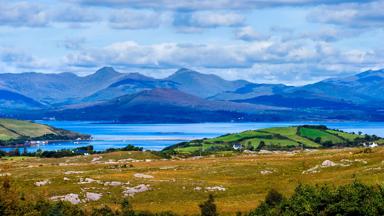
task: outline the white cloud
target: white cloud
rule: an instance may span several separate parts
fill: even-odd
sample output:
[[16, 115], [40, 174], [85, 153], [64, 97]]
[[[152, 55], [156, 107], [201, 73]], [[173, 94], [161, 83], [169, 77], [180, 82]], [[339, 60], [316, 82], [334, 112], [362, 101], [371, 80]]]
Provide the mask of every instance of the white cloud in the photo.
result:
[[33, 3], [25, 1], [21, 2], [13, 1], [6, 1], [0, 0], [0, 25], [10, 26], [17, 27], [45, 27], [57, 22], [60, 23], [67, 23], [78, 24], [99, 21], [100, 17], [94, 13], [95, 12], [89, 9], [71, 6], [66, 6], [60, 5], [60, 7], [55, 8], [47, 4], [37, 3]]
[[178, 12], [174, 14], [173, 19], [173, 25], [177, 31], [185, 33], [192, 33], [201, 32], [206, 28], [229, 27], [235, 27], [244, 25], [245, 20], [244, 16], [237, 13], [221, 11], [220, 12], [214, 11], [200, 11], [198, 12]]
[[[110, 65], [122, 68], [140, 68], [157, 70], [174, 69], [185, 67], [198, 68], [212, 71], [227, 78], [242, 78], [256, 81], [278, 82], [293, 83], [308, 82], [347, 73], [356, 72], [362, 68], [377, 67], [382, 66], [381, 59], [384, 55], [378, 50], [341, 50], [334, 47], [330, 43], [310, 41], [305, 42], [299, 41], [282, 41], [269, 39], [269, 40], [227, 45], [217, 44], [192, 44], [164, 43], [149, 45], [143, 45], [130, 41], [115, 43], [100, 49], [91, 49], [81, 52], [75, 52], [65, 57], [64, 64], [79, 67], [99, 67], [105, 65]], [[229, 71], [238, 71], [235, 77], [231, 77]], [[252, 77], [257, 75], [260, 77]]]
[[191, 15], [190, 25], [198, 27], [209, 27], [230, 26], [238, 26], [243, 24], [245, 20], [244, 16], [240, 15], [240, 14], [224, 12], [219, 13], [217, 12], [196, 12]]
[[77, 23], [83, 23], [99, 21], [101, 19], [95, 12], [95, 11], [85, 8], [70, 6], [66, 7], [60, 9], [50, 10], [52, 20], [58, 22], [65, 22], [72, 23], [70, 22]]
[[235, 31], [235, 38], [241, 40], [248, 41], [263, 40], [268, 39], [268, 37], [260, 33], [255, 31], [251, 26], [247, 26], [240, 28]]
[[118, 11], [114, 11], [112, 15], [110, 16], [109, 21], [110, 25], [112, 28], [121, 29], [136, 29], [157, 28], [161, 24], [162, 18], [162, 14], [150, 11], [145, 11], [125, 10], [122, 10]]
[[137, 8], [146, 9], [150, 8], [154, 9], [171, 10], [221, 10], [236, 9], [249, 9], [271, 7], [294, 6], [322, 5], [330, 5], [348, 2], [362, 2], [358, 0], [235, 0], [237, 1], [229, 0], [161, 0], [68, 0], [66, 1], [77, 2], [84, 5], [89, 5], [109, 7], [120, 7]]
[[86, 39], [82, 37], [74, 37], [72, 38], [67, 38], [63, 40], [58, 42], [58, 45], [59, 47], [63, 47], [69, 50], [78, 50], [82, 48], [83, 48], [84, 44], [86, 43]]
[[7, 69], [7, 72], [19, 70], [25, 70], [44, 69], [51, 68], [52, 64], [47, 62], [47, 60], [40, 58], [36, 58], [36, 57], [29, 54], [22, 50], [12, 47], [0, 47], [0, 65], [2, 65], [2, 67]]
[[378, 28], [376, 27], [384, 28], [384, 0], [379, 0], [371, 2], [367, 1], [361, 1], [357, 3], [345, 4], [338, 5], [332, 6], [325, 6], [319, 7], [313, 10], [308, 16], [308, 20], [316, 22], [347, 26], [353, 28]]
[[41, 5], [25, 2], [17, 2], [13, 4], [8, 4], [5, 2], [0, 2], [0, 25], [5, 25], [19, 27], [23, 26], [36, 27], [40, 27], [48, 25], [49, 21], [49, 16]]

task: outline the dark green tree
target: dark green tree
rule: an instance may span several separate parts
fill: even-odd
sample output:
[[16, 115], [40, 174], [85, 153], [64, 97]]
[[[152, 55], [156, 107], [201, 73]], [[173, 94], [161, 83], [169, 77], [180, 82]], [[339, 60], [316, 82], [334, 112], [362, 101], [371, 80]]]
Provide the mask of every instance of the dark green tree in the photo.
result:
[[115, 212], [108, 206], [104, 205], [103, 207], [99, 208], [94, 208], [92, 211], [92, 212], [91, 216], [115, 216], [117, 215], [116, 212]]
[[210, 194], [207, 201], [204, 202], [199, 205], [201, 212], [201, 216], [216, 216], [218, 215], [217, 210], [216, 204], [214, 202], [214, 198], [212, 194]]
[[134, 209], [133, 211], [132, 206], [127, 198], [125, 198], [121, 203], [121, 211], [120, 215], [123, 216], [134, 216], [135, 214]]

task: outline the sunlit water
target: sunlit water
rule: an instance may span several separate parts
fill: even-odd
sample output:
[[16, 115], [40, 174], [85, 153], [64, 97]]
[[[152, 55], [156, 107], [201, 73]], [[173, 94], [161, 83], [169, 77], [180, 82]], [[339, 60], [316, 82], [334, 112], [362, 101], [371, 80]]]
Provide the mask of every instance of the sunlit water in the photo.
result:
[[[130, 144], [141, 147], [148, 150], [160, 150], [170, 145], [189, 140], [195, 139], [215, 137], [221, 135], [229, 133], [240, 132], [245, 130], [266, 128], [271, 127], [278, 127], [307, 124], [321, 124], [326, 125], [331, 128], [339, 129], [350, 132], [356, 132], [360, 131], [369, 134], [373, 134], [384, 137], [384, 122], [294, 122], [284, 123], [280, 122], [276, 123], [210, 123], [184, 124], [102, 124], [95, 122], [63, 121], [37, 121], [37, 122], [56, 127], [92, 135], [93, 140], [89, 141], [73, 142], [69, 141], [49, 143], [49, 144], [26, 147], [28, 152], [33, 152], [39, 149], [46, 150], [51, 150], [70, 149], [82, 146], [93, 145], [95, 150], [100, 151], [110, 148], [120, 148]], [[6, 151], [12, 150], [14, 148], [0, 148]]]

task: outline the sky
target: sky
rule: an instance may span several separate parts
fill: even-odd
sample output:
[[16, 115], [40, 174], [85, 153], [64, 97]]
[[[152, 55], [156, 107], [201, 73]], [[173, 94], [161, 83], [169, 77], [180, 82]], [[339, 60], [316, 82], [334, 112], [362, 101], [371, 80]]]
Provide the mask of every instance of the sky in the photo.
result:
[[138, 72], [158, 78], [166, 77], [180, 68], [188, 68], [202, 72], [216, 74], [228, 80], [243, 79], [259, 83], [282, 83], [292, 85], [302, 85], [328, 78], [348, 76], [366, 70], [384, 68], [384, 0], [235, 0], [46, 0], [30, 0], [26, 1], [12, 0], [0, 0], [0, 73], [42, 72], [47, 73], [72, 72], [81, 75], [89, 74], [104, 66], [111, 66], [121, 72]]

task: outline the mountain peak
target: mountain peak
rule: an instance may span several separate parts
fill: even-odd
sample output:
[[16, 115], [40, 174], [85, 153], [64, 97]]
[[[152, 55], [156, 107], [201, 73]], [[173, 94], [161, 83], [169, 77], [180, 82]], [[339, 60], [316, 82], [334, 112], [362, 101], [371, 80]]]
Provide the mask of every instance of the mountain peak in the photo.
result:
[[110, 67], [104, 67], [102, 68], [101, 68], [94, 73], [87, 76], [87, 78], [90, 78], [92, 80], [96, 80], [100, 81], [104, 79], [108, 79], [120, 76], [122, 74], [114, 70], [114, 68]]
[[119, 74], [119, 72], [115, 71], [113, 67], [103, 67], [101, 68], [94, 73], [95, 74]]
[[168, 77], [168, 79], [174, 79], [174, 78], [178, 79], [182, 78], [186, 78], [188, 79], [192, 77], [196, 78], [200, 78], [204, 77], [209, 78], [207, 77], [213, 78], [217, 78], [222, 79], [222, 78], [216, 75], [212, 74], [208, 74], [197, 72], [197, 71], [186, 68], [181, 68], [178, 70], [173, 74]]
[[380, 69], [378, 70], [370, 70], [357, 74], [356, 76], [360, 78], [367, 77], [375, 76], [384, 77], [384, 69]]
[[181, 68], [179, 69], [173, 74], [170, 76], [181, 75], [186, 75], [197, 74], [201, 75], [202, 74], [198, 72], [187, 68]]

